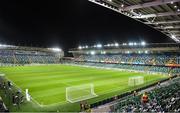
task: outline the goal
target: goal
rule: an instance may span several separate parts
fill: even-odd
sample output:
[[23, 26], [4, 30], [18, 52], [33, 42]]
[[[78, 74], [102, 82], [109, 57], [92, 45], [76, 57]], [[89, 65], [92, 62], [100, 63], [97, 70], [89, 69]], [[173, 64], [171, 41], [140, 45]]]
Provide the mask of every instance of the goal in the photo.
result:
[[66, 100], [71, 103], [73, 103], [89, 99], [99, 96], [95, 94], [94, 89], [94, 85], [92, 84], [85, 84], [83, 85], [74, 86], [68, 87], [66, 89]]
[[142, 76], [136, 76], [134, 77], [130, 77], [128, 83], [129, 86], [135, 86], [139, 85], [144, 84], [144, 77]]

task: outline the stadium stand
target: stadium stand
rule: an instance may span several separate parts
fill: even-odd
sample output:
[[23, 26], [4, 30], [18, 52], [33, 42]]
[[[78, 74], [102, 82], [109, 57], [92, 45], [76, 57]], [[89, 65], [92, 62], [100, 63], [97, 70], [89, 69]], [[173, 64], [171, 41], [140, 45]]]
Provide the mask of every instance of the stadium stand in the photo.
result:
[[180, 62], [180, 57], [176, 54], [116, 54], [118, 55], [114, 54], [116, 55], [94, 55], [93, 57], [89, 55], [81, 55], [76, 59], [79, 61], [84, 61], [101, 62], [118, 63], [135, 64], [145, 64], [160, 65], [164, 65], [168, 63], [172, 63], [177, 64]]
[[[109, 47], [105, 46], [101, 48], [93, 47], [82, 49], [72, 49], [68, 52], [73, 53], [74, 57], [74, 63], [81, 65], [97, 66], [98, 67], [117, 68], [122, 69], [133, 70], [149, 72], [154, 72], [171, 74], [175, 74], [180, 73], [180, 68], [179, 70], [180, 64], [180, 55], [179, 51], [180, 49], [180, 45], [178, 44], [146, 44], [146, 46], [136, 46], [138, 45], [133, 46], [125, 45], [113, 46]], [[95, 54], [90, 54], [93, 52]]]
[[159, 87], [154, 89], [154, 90], [148, 92], [149, 101], [147, 103], [143, 103], [141, 100], [141, 98], [142, 94], [135, 96], [131, 96], [123, 100], [122, 100], [117, 104], [111, 107], [112, 112], [180, 112], [180, 82], [180, 78], [178, 78], [176, 79], [171, 81], [165, 85], [163, 86], [159, 86]]
[[60, 58], [63, 57], [64, 54], [62, 50], [59, 50], [51, 48], [37, 48], [29, 47], [11, 46], [7, 46], [9, 45], [1, 47], [0, 48], [0, 64], [1, 66], [6, 65], [16, 65], [33, 64], [50, 64], [59, 63]]

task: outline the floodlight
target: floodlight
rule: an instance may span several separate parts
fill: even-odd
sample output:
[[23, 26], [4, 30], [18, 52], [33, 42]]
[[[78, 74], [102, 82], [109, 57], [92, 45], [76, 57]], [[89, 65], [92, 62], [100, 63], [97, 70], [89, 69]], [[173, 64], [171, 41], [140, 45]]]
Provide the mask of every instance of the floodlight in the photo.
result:
[[128, 45], [125, 43], [123, 43], [123, 45]]
[[146, 42], [142, 41], [144, 42], [141, 42], [141, 45], [144, 46], [146, 45]]
[[176, 39], [176, 36], [175, 35], [171, 35], [172, 40], [173, 39]]
[[145, 53], [148, 54], [148, 51], [146, 49]]
[[101, 44], [97, 44], [97, 48], [101, 48], [103, 46]]
[[132, 46], [134, 44], [131, 42], [127, 45]]
[[176, 36], [172, 34], [171, 37], [173, 39], [178, 42], [180, 41], [176, 38]]
[[85, 47], [86, 48], [88, 48], [87, 44]]
[[112, 45], [108, 44], [106, 45], [109, 47]]
[[80, 47], [79, 45], [78, 49], [82, 49], [81, 45]]
[[122, 9], [124, 6], [124, 4], [121, 4]]
[[11, 47], [8, 45], [0, 44], [0, 47]]
[[53, 51], [58, 52], [63, 51], [59, 48], [51, 48]]
[[90, 53], [91, 55], [95, 55], [95, 51], [91, 51]]
[[114, 44], [110, 44], [110, 46], [114, 46]]
[[118, 47], [120, 45], [117, 43], [115, 43], [115, 46]]
[[134, 44], [135, 45], [137, 45], [136, 41]]

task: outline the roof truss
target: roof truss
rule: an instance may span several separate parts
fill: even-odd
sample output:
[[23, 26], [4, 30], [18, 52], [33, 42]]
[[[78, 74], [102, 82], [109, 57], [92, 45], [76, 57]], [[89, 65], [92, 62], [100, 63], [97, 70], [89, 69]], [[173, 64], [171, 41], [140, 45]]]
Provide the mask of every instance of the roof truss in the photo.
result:
[[170, 3], [174, 2], [172, 3], [176, 2], [180, 2], [180, 0], [154, 0], [153, 2], [149, 2], [141, 4], [133, 5], [125, 7], [123, 10], [127, 11], [128, 10], [133, 10], [137, 9], [150, 7], [155, 6], [166, 4]]
[[[110, 9], [117, 12], [127, 16], [143, 23], [156, 29], [169, 37], [175, 41], [175, 42], [180, 43], [180, 39], [178, 34], [180, 34], [180, 0], [153, 0], [150, 2], [145, 2], [145, 0], [87, 0], [89, 1], [102, 6]], [[123, 6], [121, 5], [124, 4]]]

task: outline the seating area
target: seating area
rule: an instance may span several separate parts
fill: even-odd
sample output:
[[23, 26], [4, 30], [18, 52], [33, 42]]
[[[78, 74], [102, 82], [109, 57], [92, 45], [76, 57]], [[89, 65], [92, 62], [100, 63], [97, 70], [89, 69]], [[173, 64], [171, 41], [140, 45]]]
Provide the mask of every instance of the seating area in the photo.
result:
[[96, 66], [99, 67], [116, 68], [123, 69], [134, 70], [150, 72], [154, 72], [170, 74], [175, 74], [180, 73], [180, 68], [179, 70], [180, 62], [180, 54], [178, 53], [151, 53], [147, 54], [143, 53], [144, 54], [131, 53], [133, 54], [127, 53], [129, 54], [97, 54], [93, 55], [83, 54], [75, 56], [74, 63], [82, 65]]
[[146, 103], [143, 103], [141, 100], [142, 94], [139, 95], [126, 97], [126, 98], [120, 101], [116, 104], [111, 107], [111, 111], [114, 112], [178, 112], [176, 113], [180, 112], [180, 78], [176, 78], [175, 80], [170, 80], [167, 84], [163, 85], [160, 85], [154, 89], [148, 92], [147, 92], [149, 99], [150, 100]]
[[158, 65], [175, 64], [180, 64], [180, 55], [178, 54], [113, 54], [115, 55], [111, 54], [107, 55], [108, 54], [104, 55], [102, 54], [99, 54], [95, 55], [81, 55], [77, 57], [76, 56], [76, 61], [84, 61], [101, 62], [118, 63], [135, 64], [141, 64]]
[[91, 62], [79, 62], [75, 61], [77, 62], [71, 62], [71, 63], [79, 65], [90, 66], [102, 67], [107, 68], [111, 68], [124, 69], [132, 71], [131, 70], [137, 71], [135, 70], [140, 71], [142, 71], [151, 73], [151, 72], [153, 73], [154, 72], [168, 74], [176, 74], [180, 73], [180, 71], [179, 67], [175, 67], [163, 66], [156, 66], [146, 65], [142, 65], [134, 64], [136, 65], [128, 64], [117, 64], [107, 63]]
[[0, 50], [0, 65], [5, 65], [10, 64], [8, 65], [15, 64], [21, 64], [19, 65], [26, 64], [30, 64], [34, 63], [41, 64], [45, 64], [58, 63], [59, 61], [59, 59], [55, 54], [47, 52], [41, 52], [35, 51], [37, 52], [31, 51], [22, 51], [18, 50], [20, 51], [12, 50]]

